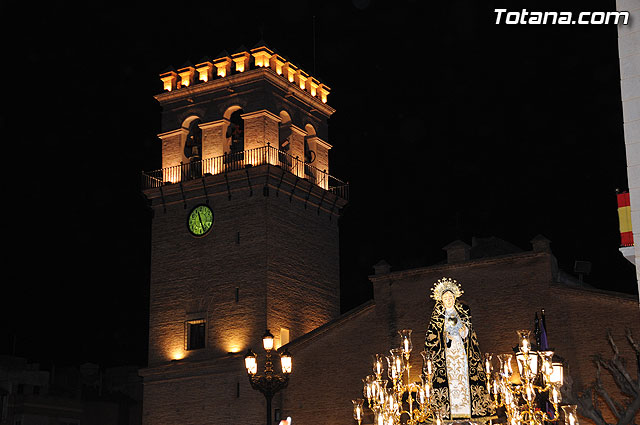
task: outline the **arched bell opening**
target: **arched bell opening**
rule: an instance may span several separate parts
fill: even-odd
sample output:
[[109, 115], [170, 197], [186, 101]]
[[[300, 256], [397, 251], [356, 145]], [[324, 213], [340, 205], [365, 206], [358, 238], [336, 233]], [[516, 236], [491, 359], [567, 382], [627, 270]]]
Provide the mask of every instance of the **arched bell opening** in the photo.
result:
[[227, 166], [227, 170], [232, 169], [243, 168], [244, 152], [244, 121], [242, 117], [244, 113], [242, 108], [239, 106], [232, 106], [225, 111], [224, 116], [228, 123], [224, 132], [226, 139], [224, 153], [224, 164]]
[[292, 125], [291, 118], [288, 112], [283, 110], [279, 115], [280, 119], [279, 128], [278, 155], [278, 165], [287, 170], [290, 171], [292, 167]]
[[182, 123], [182, 128], [188, 131], [183, 141], [183, 158], [181, 162], [182, 166], [182, 180], [188, 180], [200, 177], [202, 176], [202, 131], [199, 126], [202, 122], [200, 118], [196, 116], [190, 116]]
[[315, 144], [316, 133], [315, 128], [310, 124], [306, 124], [305, 129], [306, 135], [304, 139], [304, 149], [305, 177], [310, 180], [315, 182], [316, 178], [315, 166], [316, 154], [316, 142]]

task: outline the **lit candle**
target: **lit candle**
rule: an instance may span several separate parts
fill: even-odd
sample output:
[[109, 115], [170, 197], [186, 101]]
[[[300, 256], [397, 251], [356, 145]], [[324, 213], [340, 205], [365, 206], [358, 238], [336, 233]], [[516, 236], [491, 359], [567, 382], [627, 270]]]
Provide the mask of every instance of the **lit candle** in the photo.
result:
[[425, 390], [424, 388], [420, 388], [418, 391], [418, 401], [420, 404], [424, 404], [425, 402]]

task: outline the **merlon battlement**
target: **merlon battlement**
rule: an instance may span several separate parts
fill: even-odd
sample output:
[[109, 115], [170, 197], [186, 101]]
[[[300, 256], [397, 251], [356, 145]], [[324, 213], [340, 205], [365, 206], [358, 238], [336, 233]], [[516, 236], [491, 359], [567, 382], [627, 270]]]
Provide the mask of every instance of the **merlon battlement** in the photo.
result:
[[213, 60], [205, 60], [194, 66], [188, 65], [176, 70], [170, 70], [161, 74], [160, 77], [165, 91], [171, 91], [201, 83], [205, 83], [217, 79], [224, 78], [235, 73], [241, 73], [251, 69], [266, 68], [273, 70], [274, 72], [310, 95], [326, 103], [331, 90], [329, 86], [320, 82], [312, 76], [272, 50], [262, 43], [258, 43], [255, 47], [247, 51], [242, 49], [231, 55], [223, 51], [220, 57]]

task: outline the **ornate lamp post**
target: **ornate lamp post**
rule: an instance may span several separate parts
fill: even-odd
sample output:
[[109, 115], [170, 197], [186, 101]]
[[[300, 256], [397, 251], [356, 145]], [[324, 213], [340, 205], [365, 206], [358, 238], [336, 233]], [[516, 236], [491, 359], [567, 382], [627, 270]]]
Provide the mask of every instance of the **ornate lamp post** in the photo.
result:
[[271, 402], [274, 395], [279, 391], [287, 387], [290, 373], [292, 372], [292, 357], [286, 349], [280, 356], [283, 375], [276, 375], [273, 370], [273, 364], [271, 359], [274, 342], [274, 336], [267, 330], [263, 337], [263, 347], [266, 352], [266, 359], [264, 373], [259, 375], [257, 372], [257, 356], [250, 348], [245, 356], [245, 365], [252, 388], [261, 392], [265, 396], [267, 404], [267, 425], [271, 425]]

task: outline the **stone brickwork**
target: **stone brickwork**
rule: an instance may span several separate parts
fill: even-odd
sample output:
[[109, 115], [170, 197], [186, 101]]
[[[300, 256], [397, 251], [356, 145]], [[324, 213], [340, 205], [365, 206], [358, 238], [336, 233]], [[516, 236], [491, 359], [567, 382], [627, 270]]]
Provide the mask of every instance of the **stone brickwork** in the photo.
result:
[[274, 147], [277, 147], [279, 142], [278, 135], [280, 118], [277, 116], [265, 110], [241, 115], [244, 121], [244, 144], [245, 150], [249, 150], [265, 146], [269, 144]]
[[252, 389], [246, 377], [243, 365], [243, 356], [236, 355], [215, 360], [196, 364], [190, 362], [174, 362], [170, 365], [150, 371], [145, 375], [143, 424], [182, 424], [186, 425], [211, 424], [260, 423], [265, 421], [266, 404], [263, 395]]
[[[213, 423], [204, 418], [202, 404], [232, 407], [234, 402], [215, 392], [215, 383], [226, 386], [246, 380], [242, 356], [250, 346], [261, 355], [261, 336], [268, 327], [279, 338], [280, 327], [289, 329], [292, 340], [336, 318], [339, 313], [338, 213], [345, 201], [278, 167], [263, 165], [197, 180], [146, 191], [153, 210], [149, 345], [149, 368], [144, 371], [145, 381], [144, 424], [179, 423]], [[216, 216], [211, 234], [198, 238], [187, 231], [187, 216], [193, 207], [207, 202]], [[184, 351], [185, 320], [206, 319], [206, 348]], [[254, 391], [244, 389], [242, 403], [256, 403]], [[167, 402], [174, 394], [191, 394], [183, 408], [179, 400]], [[204, 367], [215, 360], [217, 367]], [[180, 380], [172, 377], [180, 371]]]
[[188, 131], [188, 130], [181, 128], [158, 135], [162, 141], [162, 167], [165, 168], [171, 167], [179, 165], [186, 160], [183, 152], [184, 144]]
[[[304, 160], [304, 138], [306, 135], [305, 131], [291, 124], [291, 130], [292, 130], [290, 138], [291, 150], [290, 150], [292, 157]], [[295, 171], [299, 177], [304, 177], [304, 169], [300, 169]]]
[[[202, 146], [203, 150], [202, 154], [202, 158], [211, 158], [221, 156], [227, 151], [226, 142], [227, 140], [225, 136], [226, 127], [228, 124], [227, 120], [220, 120], [200, 125], [202, 131]], [[211, 170], [211, 174], [215, 174], [219, 170]]]

